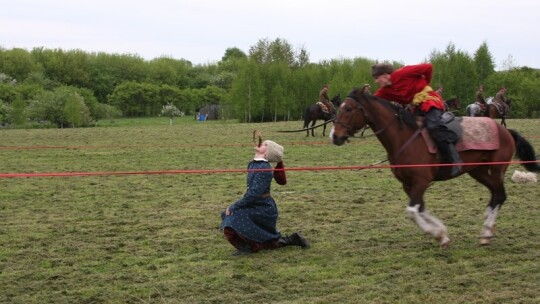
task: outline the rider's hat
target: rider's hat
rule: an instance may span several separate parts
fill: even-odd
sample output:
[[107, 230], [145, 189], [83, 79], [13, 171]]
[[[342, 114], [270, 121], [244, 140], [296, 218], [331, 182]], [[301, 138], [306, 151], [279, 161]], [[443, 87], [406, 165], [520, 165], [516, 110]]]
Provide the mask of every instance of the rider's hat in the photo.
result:
[[381, 75], [386, 74], [391, 74], [394, 70], [393, 66], [391, 64], [385, 63], [379, 63], [374, 65], [373, 65], [371, 69], [371, 73], [373, 78], [376, 78]]

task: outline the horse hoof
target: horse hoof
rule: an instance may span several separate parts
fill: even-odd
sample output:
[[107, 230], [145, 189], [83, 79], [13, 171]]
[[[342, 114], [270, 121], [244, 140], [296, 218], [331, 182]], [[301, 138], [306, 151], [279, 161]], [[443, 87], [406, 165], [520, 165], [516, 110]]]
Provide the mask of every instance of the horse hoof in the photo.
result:
[[443, 249], [447, 249], [449, 246], [451, 242], [451, 240], [446, 236], [445, 236], [441, 239], [440, 243], [440, 247]]
[[486, 245], [490, 245], [490, 238], [480, 238], [480, 245], [484, 246]]

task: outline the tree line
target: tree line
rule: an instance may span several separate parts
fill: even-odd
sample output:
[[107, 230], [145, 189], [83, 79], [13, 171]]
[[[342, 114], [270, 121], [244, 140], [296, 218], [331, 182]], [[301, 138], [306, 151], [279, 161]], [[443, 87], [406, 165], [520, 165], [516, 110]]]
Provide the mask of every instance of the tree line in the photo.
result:
[[[164, 105], [173, 105], [189, 116], [205, 104], [221, 104], [226, 116], [244, 122], [257, 122], [301, 119], [305, 107], [317, 101], [322, 84], [330, 84], [330, 95], [345, 96], [349, 90], [367, 83], [374, 84], [370, 74], [370, 67], [377, 61], [361, 57], [324, 60], [317, 63], [310, 62], [308, 51], [304, 47], [295, 48], [285, 39], [278, 38], [274, 40], [260, 39], [246, 52], [234, 47], [227, 49], [219, 62], [194, 66], [189, 60], [164, 57], [148, 60], [132, 54], [91, 53], [79, 50], [48, 49], [37, 47], [29, 51], [21, 48], [6, 49], [0, 48], [0, 122], [18, 125], [48, 123], [59, 127], [91, 125], [102, 119], [120, 116], [133, 117], [158, 116]], [[434, 50], [424, 60], [434, 64], [433, 87], [442, 86], [444, 98], [460, 97], [463, 106], [474, 101], [476, 89], [483, 83], [486, 96], [494, 95], [500, 86], [508, 88], [507, 94], [512, 100], [512, 117], [539, 117], [540, 104], [537, 100], [540, 93], [540, 71], [529, 67], [514, 67], [510, 65], [504, 70], [496, 71], [493, 57], [484, 41], [472, 55], [458, 49], [451, 42], [444, 51]], [[405, 63], [393, 61], [394, 66], [399, 67]]]

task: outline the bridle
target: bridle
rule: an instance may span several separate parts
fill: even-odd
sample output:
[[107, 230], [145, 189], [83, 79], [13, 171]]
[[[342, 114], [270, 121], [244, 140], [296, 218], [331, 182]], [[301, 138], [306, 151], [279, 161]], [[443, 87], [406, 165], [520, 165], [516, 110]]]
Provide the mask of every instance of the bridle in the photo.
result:
[[[366, 127], [368, 124], [369, 121], [370, 123], [369, 117], [366, 113], [365, 107], [364, 107], [358, 99], [353, 95], [350, 95], [346, 98], [349, 98], [355, 101], [357, 106], [352, 110], [360, 112], [364, 118], [365, 124]], [[394, 123], [399, 120], [400, 116], [397, 112], [395, 115], [396, 120], [395, 118], [389, 123], [382, 128], [378, 130], [374, 131], [375, 132], [369, 136], [375, 136], [383, 132]], [[346, 124], [340, 121], [334, 121], [334, 124], [341, 125], [346, 131], [349, 136], [354, 136], [354, 133], [359, 131], [360, 130], [354, 131], [353, 132], [353, 127], [348, 124]], [[343, 101], [344, 102], [347, 100]]]
[[[414, 139], [420, 135], [421, 131], [424, 127], [421, 127], [416, 130], [401, 147], [394, 155], [398, 155], [402, 152], [411, 144]], [[353, 95], [349, 95], [348, 98], [350, 98], [356, 102], [357, 107], [354, 108], [355, 111], [360, 111], [362, 114], [366, 123], [364, 125], [368, 125], [369, 120], [365, 108], [357, 98]], [[375, 136], [382, 133], [386, 130], [397, 121], [401, 123], [403, 122], [400, 113], [394, 113], [394, 119], [382, 128], [374, 132], [371, 136]], [[353, 136], [355, 132], [353, 130], [351, 126], [341, 122], [342, 121], [334, 121], [334, 125], [335, 124], [341, 125], [344, 129], [345, 128], [349, 136]]]

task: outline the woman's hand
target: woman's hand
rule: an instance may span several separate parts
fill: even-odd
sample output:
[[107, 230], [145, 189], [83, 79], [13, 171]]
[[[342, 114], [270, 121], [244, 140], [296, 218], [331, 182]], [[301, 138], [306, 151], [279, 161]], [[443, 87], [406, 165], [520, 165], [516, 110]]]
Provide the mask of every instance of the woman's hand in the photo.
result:
[[228, 216], [232, 214], [232, 213], [229, 208], [228, 206], [225, 212], [226, 216]]

